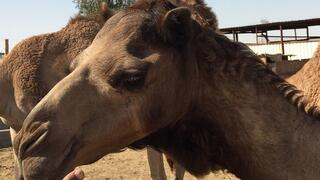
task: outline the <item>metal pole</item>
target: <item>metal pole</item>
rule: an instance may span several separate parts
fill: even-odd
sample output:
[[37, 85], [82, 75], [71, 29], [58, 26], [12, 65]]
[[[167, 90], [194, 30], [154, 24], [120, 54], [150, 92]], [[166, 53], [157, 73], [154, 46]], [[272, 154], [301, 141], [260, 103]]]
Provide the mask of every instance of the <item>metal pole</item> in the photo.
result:
[[295, 29], [294, 28], [295, 40], [297, 40], [297, 30]]
[[307, 27], [306, 30], [307, 36], [307, 40], [311, 39], [310, 38], [309, 31], [309, 27]]
[[5, 55], [9, 54], [9, 39], [5, 39], [4, 42], [5, 51]]

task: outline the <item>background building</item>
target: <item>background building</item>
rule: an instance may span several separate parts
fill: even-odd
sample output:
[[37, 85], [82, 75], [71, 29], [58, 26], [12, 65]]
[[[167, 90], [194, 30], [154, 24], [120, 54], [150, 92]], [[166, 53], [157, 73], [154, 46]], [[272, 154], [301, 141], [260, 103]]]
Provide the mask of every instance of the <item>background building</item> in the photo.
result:
[[[264, 62], [270, 66], [270, 68], [283, 77], [287, 77], [298, 71], [313, 55], [317, 49], [320, 43], [320, 18], [314, 18], [305, 20], [291, 21], [277, 22], [235, 27], [221, 29], [222, 32], [235, 41], [241, 41], [245, 43], [257, 54], [261, 57]], [[317, 34], [310, 34], [310, 28], [317, 28]]]

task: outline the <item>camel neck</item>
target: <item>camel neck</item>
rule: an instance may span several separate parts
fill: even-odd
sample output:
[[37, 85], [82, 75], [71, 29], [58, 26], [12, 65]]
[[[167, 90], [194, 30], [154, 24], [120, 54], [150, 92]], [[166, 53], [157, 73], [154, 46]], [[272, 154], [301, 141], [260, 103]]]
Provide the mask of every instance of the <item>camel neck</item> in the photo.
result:
[[[225, 71], [213, 74], [204, 73], [199, 100], [199, 106], [208, 116], [215, 125], [221, 130], [224, 137], [230, 153], [224, 157], [226, 162], [225, 167], [230, 170], [242, 179], [267, 179], [317, 179], [320, 175], [319, 167], [320, 161], [320, 121], [308, 114], [301, 108], [294, 104], [304, 103], [293, 99], [298, 98], [303, 98], [294, 93], [295, 89], [267, 70], [255, 70], [248, 75], [249, 65], [239, 65], [238, 71], [244, 74], [237, 74], [235, 69], [232, 73], [232, 67], [224, 67]], [[248, 63], [246, 59], [240, 59], [239, 62]], [[234, 61], [232, 65], [237, 65]], [[260, 68], [255, 65], [254, 68]]]

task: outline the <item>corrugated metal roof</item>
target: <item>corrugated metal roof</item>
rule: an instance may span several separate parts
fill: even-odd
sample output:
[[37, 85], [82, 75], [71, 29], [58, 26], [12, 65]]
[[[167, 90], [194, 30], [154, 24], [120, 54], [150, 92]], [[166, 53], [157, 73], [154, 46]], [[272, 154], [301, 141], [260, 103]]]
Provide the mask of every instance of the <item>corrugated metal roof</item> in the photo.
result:
[[293, 29], [308, 28], [306, 27], [320, 25], [320, 18], [315, 18], [313, 19], [299, 20], [293, 21], [289, 21], [277, 22], [262, 24], [252, 25], [235, 27], [225, 28], [220, 29], [223, 33], [228, 34], [232, 34], [233, 32], [240, 33], [255, 33], [257, 28], [258, 32], [264, 32], [274, 30], [279, 30], [281, 25], [283, 30], [288, 29]]

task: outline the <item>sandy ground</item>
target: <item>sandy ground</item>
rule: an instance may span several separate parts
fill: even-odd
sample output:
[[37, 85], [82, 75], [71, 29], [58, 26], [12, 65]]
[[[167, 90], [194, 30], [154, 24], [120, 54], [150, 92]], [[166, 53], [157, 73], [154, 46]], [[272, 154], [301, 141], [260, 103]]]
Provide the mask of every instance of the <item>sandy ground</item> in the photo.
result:
[[[86, 175], [86, 180], [124, 180], [144, 180], [151, 179], [148, 166], [147, 161], [146, 151], [137, 151], [127, 150], [121, 153], [115, 154], [111, 154], [104, 157], [97, 162], [93, 164], [81, 167], [84, 171]], [[10, 147], [5, 149], [0, 149], [0, 180], [11, 180], [13, 176], [13, 157], [12, 152]], [[203, 179], [210, 180], [239, 180], [232, 175], [221, 171], [214, 174], [212, 173]], [[195, 180], [197, 179], [189, 174], [186, 174], [185, 179], [188, 180]], [[171, 176], [167, 163], [165, 163], [168, 180]]]

